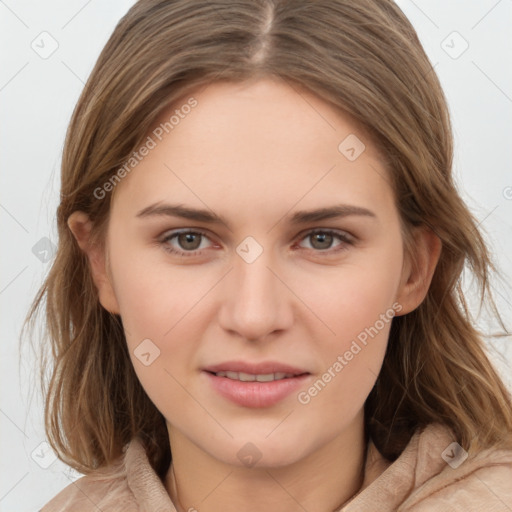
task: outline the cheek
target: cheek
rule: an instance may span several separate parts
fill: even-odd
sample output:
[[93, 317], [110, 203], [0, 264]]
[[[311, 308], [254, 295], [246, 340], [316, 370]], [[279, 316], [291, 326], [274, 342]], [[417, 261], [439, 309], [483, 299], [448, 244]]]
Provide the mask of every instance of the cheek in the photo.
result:
[[187, 322], [190, 314], [212, 287], [215, 279], [207, 271], [171, 268], [170, 265], [145, 260], [142, 254], [142, 257], [127, 258], [117, 257], [114, 275], [114, 287], [127, 337], [133, 342], [140, 338], [150, 338], [161, 342], [168, 339], [173, 330], [183, 321]]
[[356, 338], [377, 323], [377, 329], [383, 330], [381, 315], [393, 316], [392, 306], [395, 302], [401, 274], [401, 260], [395, 256], [378, 259], [369, 253], [365, 258], [330, 269], [328, 273], [323, 269], [315, 274], [305, 271], [295, 277], [295, 290], [311, 312], [317, 317], [315, 330], [320, 340], [326, 340], [326, 344], [338, 350], [344, 350], [351, 340]]
[[203, 320], [197, 316], [204, 312], [201, 299], [213, 285], [211, 276], [196, 276], [191, 284], [191, 273], [172, 271], [168, 267], [147, 265], [142, 259], [132, 260], [118, 258], [114, 277], [116, 294], [119, 305], [129, 352], [134, 369], [141, 384], [152, 401], [159, 410], [171, 415], [175, 409], [181, 410], [179, 406], [169, 404], [182, 404], [190, 400], [185, 390], [190, 388], [190, 379], [193, 375], [195, 355], [199, 349], [201, 341], [199, 322]]
[[[320, 335], [320, 327], [316, 328], [316, 349], [322, 362], [315, 380], [297, 395], [297, 400], [307, 413], [312, 429], [318, 418], [335, 425], [340, 421], [339, 413], [343, 410], [343, 418], [348, 421], [360, 411], [379, 374], [385, 354], [391, 325], [394, 317], [400, 310], [400, 306], [394, 300], [396, 279], [391, 268], [389, 273], [363, 268], [351, 268], [344, 276], [342, 271], [339, 278], [330, 282], [331, 293], [325, 298], [317, 302], [318, 310], [323, 312], [322, 319], [334, 333]], [[309, 297], [312, 304], [316, 297]]]
[[[115, 292], [119, 306], [128, 349], [133, 366], [140, 382], [153, 402], [160, 408], [165, 403], [179, 403], [184, 399], [181, 384], [187, 386], [186, 379], [192, 364], [192, 358], [201, 339], [191, 330], [186, 331], [185, 326], [190, 327], [190, 318], [194, 317], [194, 307], [211, 285], [205, 280], [196, 279], [194, 283], [190, 283], [190, 275], [174, 270], [172, 273], [168, 266], [156, 265], [143, 257], [142, 250], [136, 255], [136, 250], [113, 254], [111, 259]], [[124, 255], [132, 254], [131, 258]]]
[[317, 410], [319, 414], [329, 411], [342, 410], [355, 413], [363, 404], [378, 376], [386, 350], [392, 319], [402, 309], [395, 299], [401, 274], [402, 260], [392, 249], [359, 259], [357, 264], [344, 265], [320, 279], [307, 278], [307, 286], [301, 287], [304, 300], [322, 321], [323, 325], [316, 321], [313, 334], [322, 362], [319, 377], [311, 388], [303, 390], [303, 395], [298, 397], [299, 403]]

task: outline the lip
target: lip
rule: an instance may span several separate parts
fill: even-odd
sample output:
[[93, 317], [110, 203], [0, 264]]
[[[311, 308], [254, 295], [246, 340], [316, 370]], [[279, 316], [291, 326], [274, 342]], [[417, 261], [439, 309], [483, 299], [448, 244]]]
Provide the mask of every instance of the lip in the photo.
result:
[[[223, 397], [240, 406], [251, 408], [265, 408], [275, 405], [295, 391], [297, 391], [311, 375], [309, 372], [298, 368], [272, 361], [255, 364], [239, 361], [230, 361], [204, 368], [202, 372], [205, 376], [210, 386]], [[295, 376], [268, 382], [261, 382], [255, 381], [245, 382], [214, 375], [214, 373], [222, 371], [241, 372], [252, 374], [267, 374], [280, 372], [294, 375]]]

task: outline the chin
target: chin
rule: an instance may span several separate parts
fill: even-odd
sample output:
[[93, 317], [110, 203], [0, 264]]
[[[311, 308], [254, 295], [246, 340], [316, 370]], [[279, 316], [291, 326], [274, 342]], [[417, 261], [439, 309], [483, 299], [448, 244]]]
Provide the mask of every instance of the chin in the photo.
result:
[[249, 469], [267, 469], [285, 467], [296, 463], [306, 456], [308, 451], [304, 443], [304, 435], [301, 440], [288, 437], [286, 444], [283, 444], [282, 440], [278, 439], [272, 440], [264, 436], [244, 436], [244, 438], [239, 440], [231, 441], [225, 451], [220, 451], [218, 445], [214, 451], [210, 451], [211, 455], [224, 463], [241, 468], [245, 467]]

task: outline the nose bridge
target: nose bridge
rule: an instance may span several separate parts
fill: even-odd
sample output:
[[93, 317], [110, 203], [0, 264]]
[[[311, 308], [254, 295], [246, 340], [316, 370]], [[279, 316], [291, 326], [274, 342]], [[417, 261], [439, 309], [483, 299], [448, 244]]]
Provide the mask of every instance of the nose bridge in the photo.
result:
[[[225, 294], [220, 315], [221, 324], [224, 329], [236, 332], [246, 339], [255, 340], [262, 338], [275, 331], [284, 329], [290, 325], [293, 317], [289, 294], [283, 284], [276, 276], [271, 251], [264, 249], [254, 260], [245, 256], [252, 253], [253, 258], [255, 247], [250, 247], [250, 240], [248, 246], [240, 243], [235, 256], [233, 270], [230, 274], [225, 287]], [[250, 249], [244, 254], [243, 250], [248, 248]]]

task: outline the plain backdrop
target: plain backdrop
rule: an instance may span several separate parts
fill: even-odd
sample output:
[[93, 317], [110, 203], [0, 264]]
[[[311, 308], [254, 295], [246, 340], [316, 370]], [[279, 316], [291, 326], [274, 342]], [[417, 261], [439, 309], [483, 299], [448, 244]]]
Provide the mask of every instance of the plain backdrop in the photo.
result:
[[[37, 390], [36, 361], [28, 349], [19, 354], [20, 329], [28, 307], [50, 266], [53, 247], [56, 242], [55, 212], [59, 195], [59, 166], [65, 131], [75, 104], [96, 59], [118, 21], [134, 2], [129, 0], [48, 0], [44, 2], [0, 0], [0, 32], [2, 36], [0, 64], [0, 101], [1, 109], [0, 142], [1, 167], [0, 182], [0, 218], [2, 233], [2, 256], [0, 280], [1, 329], [0, 398], [0, 512], [25, 512], [38, 510], [61, 489], [80, 476], [58, 460], [46, 444], [43, 426], [42, 402]], [[414, 25], [440, 79], [449, 103], [455, 136], [455, 175], [461, 193], [478, 219], [508, 284], [512, 273], [512, 154], [512, 71], [510, 67], [512, 7], [511, 0], [399, 0], [399, 4]], [[512, 351], [509, 339], [489, 342], [492, 359], [511, 388]], [[496, 280], [493, 285], [504, 318], [511, 326], [512, 296], [510, 288]]]

